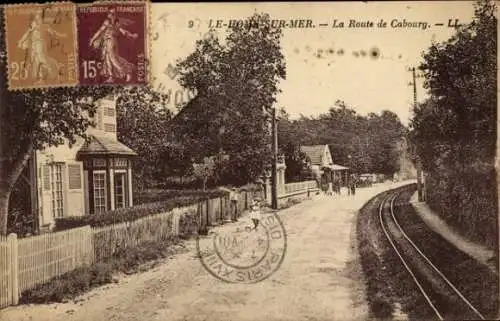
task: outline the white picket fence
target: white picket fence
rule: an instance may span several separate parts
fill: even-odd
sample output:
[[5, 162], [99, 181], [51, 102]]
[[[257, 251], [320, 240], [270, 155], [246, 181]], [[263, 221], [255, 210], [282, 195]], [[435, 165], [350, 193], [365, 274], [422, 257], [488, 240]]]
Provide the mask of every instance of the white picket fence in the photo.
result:
[[16, 240], [13, 244], [17, 243], [17, 261], [18, 289], [19, 293], [32, 288], [53, 278], [61, 275], [82, 266], [93, 262], [93, 257], [92, 234], [89, 226], [87, 226], [60, 232], [42, 235]]
[[17, 256], [13, 251], [18, 249], [15, 242], [15, 235], [13, 234], [8, 237], [0, 236], [0, 308], [13, 304], [17, 304], [17, 297], [14, 293], [18, 292], [17, 283], [17, 266], [10, 263], [14, 262], [17, 263], [17, 260], [13, 260], [12, 258]]
[[[190, 215], [198, 219], [199, 226], [209, 226], [219, 223], [227, 217], [230, 209], [228, 200], [224, 198], [217, 198], [200, 202], [196, 204], [174, 209], [168, 212], [147, 216], [131, 222], [126, 222], [100, 227], [92, 228], [88, 226], [19, 239], [15, 234], [11, 234], [7, 237], [0, 236], [0, 309], [12, 305], [18, 304], [21, 293], [80, 267], [101, 261], [112, 256], [121, 250], [126, 250], [146, 242], [163, 240], [180, 234], [183, 227], [181, 223], [182, 217]], [[244, 192], [244, 196], [240, 195], [243, 205], [240, 204], [242, 210], [246, 209], [253, 196], [250, 192]]]
[[317, 187], [317, 182], [314, 180], [309, 180], [311, 181], [298, 182], [285, 184], [284, 186], [285, 188], [284, 189], [285, 195], [294, 193], [302, 191], [306, 191], [309, 189], [316, 189]]
[[11, 234], [7, 237], [0, 237], [0, 308], [17, 303], [20, 295], [23, 291], [33, 288], [37, 285], [87, 264], [93, 263], [92, 233], [90, 227], [86, 226], [56, 233], [46, 234], [18, 240], [16, 234]]
[[20, 239], [15, 234], [11, 234], [7, 237], [0, 236], [0, 308], [12, 305], [16, 305], [22, 292], [31, 289], [56, 277], [86, 265], [101, 261], [114, 255], [120, 250], [125, 250], [149, 241], [158, 241], [179, 234], [179, 222], [183, 214], [194, 211], [192, 205], [191, 207], [179, 208], [167, 213], [160, 213], [132, 221], [94, 228], [87, 226]]

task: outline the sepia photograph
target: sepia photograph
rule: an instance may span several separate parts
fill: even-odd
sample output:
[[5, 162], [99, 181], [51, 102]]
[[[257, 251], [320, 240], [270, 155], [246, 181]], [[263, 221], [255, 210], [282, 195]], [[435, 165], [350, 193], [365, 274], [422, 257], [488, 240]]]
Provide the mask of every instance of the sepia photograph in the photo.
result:
[[85, 321], [89, 320], [172, 321], [500, 320], [498, 169], [497, 58], [497, 1], [210, 2], [92, 1], [0, 4], [0, 321]]

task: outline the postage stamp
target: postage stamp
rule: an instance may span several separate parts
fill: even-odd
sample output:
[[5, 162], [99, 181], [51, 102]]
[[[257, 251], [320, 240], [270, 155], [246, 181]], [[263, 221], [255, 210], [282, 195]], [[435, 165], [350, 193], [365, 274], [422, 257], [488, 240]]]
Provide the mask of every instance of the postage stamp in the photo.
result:
[[238, 226], [224, 231], [214, 232], [208, 237], [197, 237], [197, 247], [198, 255], [203, 266], [212, 276], [229, 283], [256, 283], [265, 280], [277, 271], [284, 259], [287, 246], [287, 235], [283, 224], [276, 213], [266, 213], [261, 216], [260, 226], [256, 229]]
[[67, 2], [60, 3], [12, 5], [6, 6], [4, 10], [5, 20], [9, 89], [14, 90], [49, 87], [72, 86], [78, 84], [76, 36], [75, 11], [75, 5]]
[[148, 6], [146, 2], [102, 2], [77, 6], [77, 14], [80, 84], [84, 85], [101, 84], [117, 84], [140, 85], [148, 83], [148, 74], [147, 70], [148, 50], [147, 16]]

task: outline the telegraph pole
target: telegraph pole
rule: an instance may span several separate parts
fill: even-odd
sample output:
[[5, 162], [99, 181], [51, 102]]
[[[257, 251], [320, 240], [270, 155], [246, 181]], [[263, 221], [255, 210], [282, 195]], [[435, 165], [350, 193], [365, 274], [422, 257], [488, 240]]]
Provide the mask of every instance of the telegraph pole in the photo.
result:
[[272, 162], [271, 185], [271, 205], [272, 209], [278, 209], [277, 190], [277, 165], [278, 143], [277, 131], [276, 112], [276, 108], [272, 108]]
[[[420, 158], [418, 154], [416, 156], [416, 161], [417, 181], [418, 201], [420, 202], [424, 201], [423, 195], [422, 184], [422, 167]], [[412, 67], [411, 72], [412, 70], [413, 84], [413, 96], [414, 110], [418, 109], [417, 108], [417, 101], [416, 76], [416, 72], [415, 67]]]

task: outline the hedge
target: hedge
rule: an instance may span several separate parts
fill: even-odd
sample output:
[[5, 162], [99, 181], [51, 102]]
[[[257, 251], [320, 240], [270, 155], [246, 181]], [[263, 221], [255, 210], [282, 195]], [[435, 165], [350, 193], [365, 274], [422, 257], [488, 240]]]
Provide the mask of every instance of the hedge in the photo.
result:
[[173, 210], [175, 208], [182, 207], [195, 204], [202, 200], [207, 199], [207, 197], [198, 197], [187, 196], [159, 202], [144, 204], [131, 207], [118, 209], [100, 214], [68, 217], [56, 219], [55, 231], [60, 231], [87, 225], [94, 227], [99, 227], [130, 221], [134, 221], [143, 217]]
[[457, 166], [439, 169], [428, 173], [427, 182], [427, 201], [430, 207], [436, 211], [446, 222], [466, 237], [493, 249], [498, 246], [498, 188], [494, 166], [483, 168], [475, 168], [474, 163], [467, 166]]
[[222, 190], [208, 190], [206, 191], [193, 189], [187, 190], [158, 189], [148, 189], [136, 193], [134, 200], [135, 204], [143, 204], [157, 202], [167, 201], [167, 200], [185, 197], [204, 198], [212, 198], [223, 197], [229, 193]]

